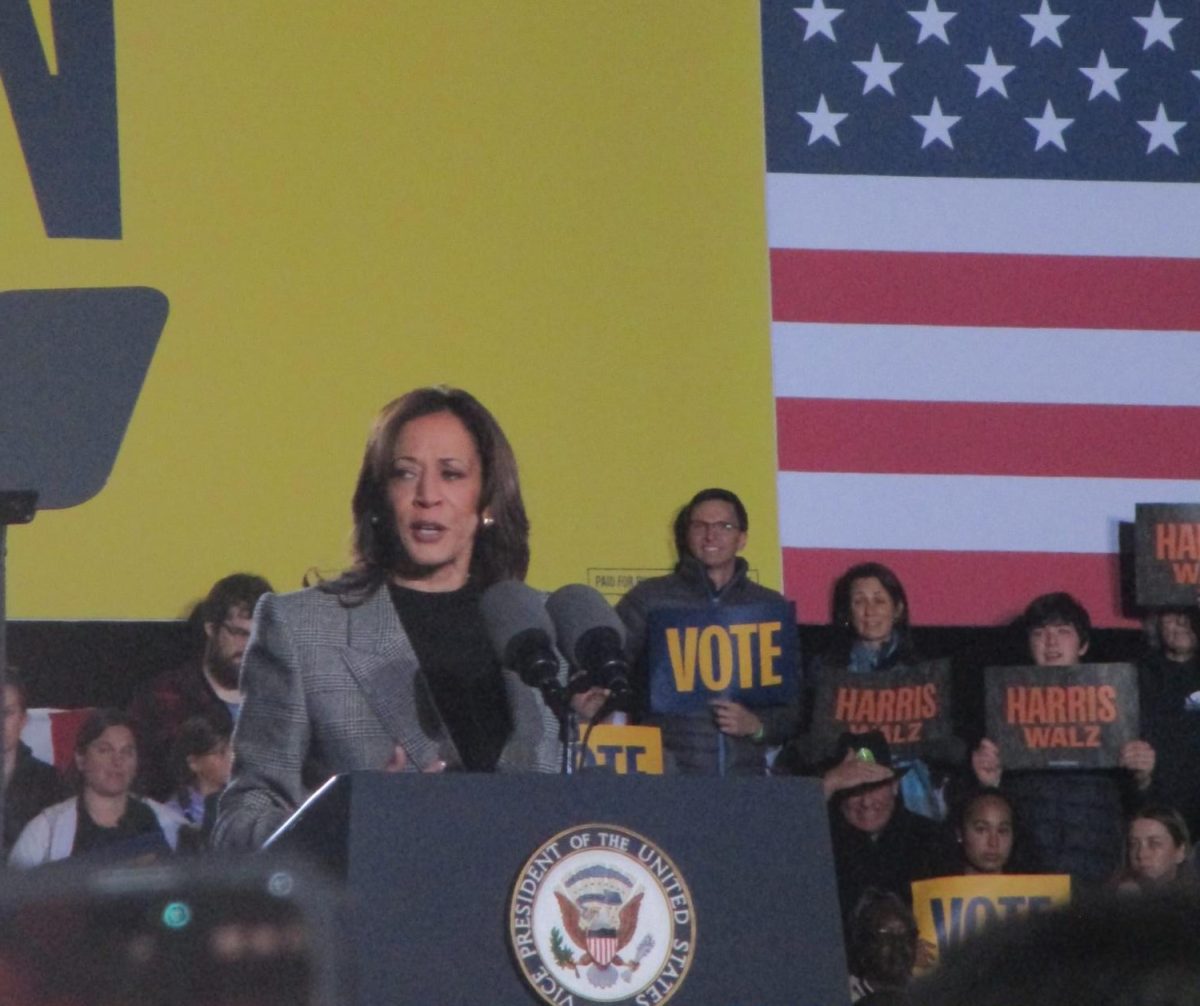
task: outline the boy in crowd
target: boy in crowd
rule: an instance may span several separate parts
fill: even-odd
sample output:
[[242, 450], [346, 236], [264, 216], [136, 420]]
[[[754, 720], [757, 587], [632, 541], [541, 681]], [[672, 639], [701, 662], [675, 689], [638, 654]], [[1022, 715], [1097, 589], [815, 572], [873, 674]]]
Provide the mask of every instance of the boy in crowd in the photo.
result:
[[[1129, 741], [1121, 749], [1118, 769], [1029, 770], [1004, 772], [998, 747], [986, 737], [972, 755], [972, 767], [980, 785], [1001, 787], [1012, 800], [1023, 829], [1020, 839], [1036, 872], [1070, 874], [1074, 879], [1093, 885], [1105, 882], [1121, 864], [1124, 817], [1137, 806], [1150, 786], [1155, 765], [1155, 749], [1144, 740]], [[1029, 604], [1021, 620], [1032, 664], [1041, 667], [1072, 667], [1082, 663], [1090, 648], [1091, 620], [1087, 610], [1070, 594], [1058, 592], [1039, 596]]]

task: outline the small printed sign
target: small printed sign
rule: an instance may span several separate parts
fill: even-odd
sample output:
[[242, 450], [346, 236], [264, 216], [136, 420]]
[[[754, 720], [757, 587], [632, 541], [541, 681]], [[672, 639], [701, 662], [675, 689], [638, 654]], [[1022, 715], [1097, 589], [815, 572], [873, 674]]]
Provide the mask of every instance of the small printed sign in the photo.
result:
[[588, 568], [585, 583], [605, 595], [611, 597], [619, 597], [641, 581], [670, 574], [670, 569], [596, 568]]
[[[625, 568], [587, 568], [585, 583], [611, 599], [617, 599], [641, 581], [669, 575], [673, 570], [661, 568]], [[756, 569], [747, 569], [747, 578], [753, 582], [758, 582], [759, 578]]]
[[586, 745], [583, 752], [582, 767], [602, 767], [620, 775], [635, 774], [648, 774], [661, 775], [663, 771], [663, 754], [661, 730], [657, 727], [607, 724], [598, 724], [585, 731]]

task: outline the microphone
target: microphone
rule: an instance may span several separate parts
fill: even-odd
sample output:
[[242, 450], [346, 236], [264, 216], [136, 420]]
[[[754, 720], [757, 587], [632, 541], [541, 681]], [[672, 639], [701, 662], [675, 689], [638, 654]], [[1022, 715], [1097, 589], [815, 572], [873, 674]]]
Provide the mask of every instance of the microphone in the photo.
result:
[[556, 630], [560, 649], [578, 672], [572, 676], [571, 690], [578, 691], [597, 686], [610, 689], [614, 699], [629, 694], [629, 664], [624, 653], [625, 631], [620, 618], [601, 594], [593, 588], [580, 584], [563, 586], [551, 595], [545, 606]]
[[552, 640], [554, 628], [542, 595], [518, 580], [496, 582], [483, 592], [480, 603], [486, 630], [494, 651], [504, 666], [513, 669], [525, 684], [541, 689], [546, 695], [556, 695], [560, 690], [558, 679], [559, 664]]

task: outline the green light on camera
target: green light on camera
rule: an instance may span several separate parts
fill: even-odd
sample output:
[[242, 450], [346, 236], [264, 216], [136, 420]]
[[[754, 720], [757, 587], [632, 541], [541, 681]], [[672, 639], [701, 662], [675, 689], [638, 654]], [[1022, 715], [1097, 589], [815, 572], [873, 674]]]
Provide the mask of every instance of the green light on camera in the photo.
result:
[[167, 904], [162, 913], [162, 923], [168, 928], [176, 930], [182, 929], [188, 925], [192, 918], [192, 912], [190, 906], [184, 902], [175, 901]]

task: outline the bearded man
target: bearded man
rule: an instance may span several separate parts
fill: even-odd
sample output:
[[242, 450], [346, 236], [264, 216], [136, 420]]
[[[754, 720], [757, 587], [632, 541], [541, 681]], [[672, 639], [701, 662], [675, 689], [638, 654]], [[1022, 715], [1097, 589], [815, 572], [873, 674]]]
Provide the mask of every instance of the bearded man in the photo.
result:
[[253, 611], [259, 597], [273, 589], [263, 577], [239, 572], [217, 581], [197, 609], [206, 639], [203, 648], [182, 665], [160, 674], [139, 689], [129, 707], [140, 740], [141, 792], [158, 800], [168, 799], [173, 788], [169, 762], [171, 747], [183, 723], [194, 716], [209, 718], [215, 729], [228, 737], [240, 711], [243, 698], [238, 681], [242, 657], [249, 640]]

